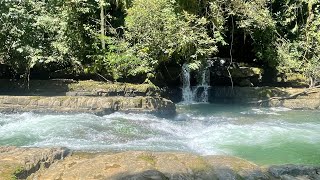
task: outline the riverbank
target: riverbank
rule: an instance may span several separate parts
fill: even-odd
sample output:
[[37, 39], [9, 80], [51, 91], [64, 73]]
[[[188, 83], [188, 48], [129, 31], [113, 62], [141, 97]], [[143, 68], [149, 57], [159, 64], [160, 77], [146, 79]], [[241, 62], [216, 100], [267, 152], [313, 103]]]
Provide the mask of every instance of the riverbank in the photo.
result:
[[8, 113], [19, 112], [52, 113], [91, 113], [99, 115], [105, 115], [117, 112], [151, 113], [161, 116], [175, 116], [175, 104], [171, 101], [160, 96], [159, 88], [147, 84], [109, 83], [90, 81], [56, 80], [41, 81], [41, 80], [30, 81], [29, 90], [17, 82], [6, 80], [1, 80], [0, 94], [0, 112], [4, 112]]
[[[124, 112], [148, 112], [161, 115], [175, 115], [175, 107], [174, 103], [182, 102], [182, 92], [180, 88], [170, 89], [161, 89], [155, 86], [146, 84], [110, 83], [91, 81], [57, 80], [32, 80], [27, 90], [20, 81], [0, 80], [0, 111], [5, 112], [23, 112], [27, 111], [51, 113], [58, 112], [79, 113], [79, 112], [100, 114], [101, 115], [108, 114], [119, 111]], [[320, 89], [292, 88], [270, 87], [227, 87], [218, 86], [209, 88], [208, 95], [208, 100], [210, 103], [233, 104], [237, 104], [261, 107], [283, 107], [293, 109], [300, 109], [315, 110], [320, 109]], [[201, 87], [198, 91], [201, 93]]]
[[64, 148], [44, 148], [42, 149], [36, 148], [0, 147], [0, 178], [5, 180], [17, 178], [18, 179], [77, 179], [81, 178], [86, 179], [155, 179], [159, 180], [174, 179], [184, 179], [188, 180], [195, 179], [218, 179], [222, 180], [237, 179], [301, 179], [320, 179], [320, 167], [299, 165], [282, 165], [261, 167], [251, 162], [236, 157], [226, 156], [199, 156], [194, 154], [171, 152], [157, 152], [139, 151], [117, 152], [91, 153], [72, 152]]
[[143, 97], [139, 96], [135, 97], [99, 97], [77, 96], [56, 96], [52, 97], [40, 96], [0, 96], [0, 112], [10, 113], [21, 112], [49, 113], [91, 113], [99, 115], [105, 115], [110, 114], [116, 112], [123, 112], [128, 113], [132, 112], [139, 113], [149, 113], [161, 116], [175, 116], [175, 105], [169, 100], [159, 97], [153, 97], [149, 96]]

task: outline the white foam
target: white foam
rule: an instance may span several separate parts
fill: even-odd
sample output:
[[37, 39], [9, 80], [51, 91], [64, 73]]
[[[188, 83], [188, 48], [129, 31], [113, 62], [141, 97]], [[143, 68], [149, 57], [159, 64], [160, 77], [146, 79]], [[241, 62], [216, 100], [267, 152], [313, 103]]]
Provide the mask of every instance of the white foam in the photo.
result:
[[61, 115], [39, 115], [31, 113], [13, 114], [12, 115], [0, 114], [0, 121], [6, 122], [0, 128], [0, 145], [37, 146], [43, 147], [62, 146], [77, 150], [99, 151], [108, 150], [141, 150], [188, 151], [206, 155], [215, 154], [230, 154], [234, 153], [232, 147], [241, 145], [250, 146], [264, 146], [268, 147], [287, 142], [303, 142], [311, 144], [320, 144], [320, 122], [315, 121], [299, 122], [293, 122], [283, 119], [281, 115], [269, 114], [265, 117], [261, 117], [259, 113], [278, 110], [279, 109], [251, 109], [247, 112], [255, 112], [249, 116], [240, 114], [240, 112], [224, 113], [224, 115], [216, 115], [212, 113], [204, 114], [197, 114], [191, 113], [181, 114], [177, 117], [173, 119], [166, 119], [147, 114], [134, 114], [116, 113], [101, 117], [89, 114]]

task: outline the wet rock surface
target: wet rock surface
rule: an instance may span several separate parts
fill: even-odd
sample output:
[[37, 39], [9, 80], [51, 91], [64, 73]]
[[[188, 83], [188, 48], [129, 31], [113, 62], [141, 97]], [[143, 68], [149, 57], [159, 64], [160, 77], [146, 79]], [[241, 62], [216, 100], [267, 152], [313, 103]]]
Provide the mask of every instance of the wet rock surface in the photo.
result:
[[63, 148], [45, 148], [41, 149], [37, 148], [28, 148], [6, 147], [0, 147], [0, 179], [6, 180], [7, 179], [26, 179], [30, 175], [41, 169], [50, 167], [54, 163], [63, 159], [71, 154], [70, 150]]
[[176, 108], [174, 103], [169, 100], [163, 98], [157, 97], [89, 97], [80, 96], [76, 97], [66, 96], [56, 96], [52, 97], [38, 96], [0, 96], [0, 112], [30, 112], [49, 113], [60, 113], [64, 112], [71, 113], [94, 113], [99, 115], [103, 115], [112, 113], [117, 111], [122, 112], [134, 112], [151, 113], [166, 116], [175, 115]]
[[[86, 179], [155, 179], [163, 180], [168, 179], [218, 179], [241, 178], [241, 176], [237, 173], [242, 170], [253, 171], [260, 171], [259, 167], [249, 162], [232, 157], [224, 158], [217, 156], [203, 157], [185, 153], [149, 152], [121, 152], [123, 153], [109, 154], [97, 154], [93, 155], [83, 154], [75, 154], [72, 156], [67, 158], [63, 161], [51, 166], [50, 168], [44, 171], [40, 171], [30, 176], [30, 179], [75, 179], [79, 177]], [[229, 161], [237, 161], [240, 160], [242, 167], [233, 164]]]
[[291, 179], [295, 180], [296, 179], [312, 179], [319, 180], [320, 178], [320, 167], [314, 167], [302, 165], [284, 165], [282, 166], [271, 166], [268, 170], [269, 173], [274, 177], [282, 179]]
[[260, 168], [258, 165], [240, 158], [227, 156], [200, 156], [188, 153], [170, 152], [153, 152], [139, 151], [117, 152], [107, 152], [95, 153], [75, 152], [71, 154], [69, 150], [61, 148], [50, 148], [44, 149], [30, 148], [0, 147], [0, 179], [31, 179], [35, 180], [52, 179], [68, 180], [79, 179], [103, 179], [126, 180], [210, 180], [218, 179], [221, 180], [239, 180], [243, 179], [254, 180], [300, 179], [318, 180], [320, 177], [320, 167], [297, 165], [280, 165]]
[[34, 80], [30, 81], [29, 89], [26, 89], [20, 82], [5, 80], [0, 80], [0, 112], [24, 112], [28, 111], [42, 113], [94, 113], [100, 115], [104, 115], [119, 111], [121, 112], [150, 113], [162, 116], [170, 116], [175, 115], [176, 110], [175, 104], [171, 101], [160, 97], [160, 92], [159, 88], [153, 85], [145, 84], [115, 83], [109, 83], [93, 81], [55, 80]]

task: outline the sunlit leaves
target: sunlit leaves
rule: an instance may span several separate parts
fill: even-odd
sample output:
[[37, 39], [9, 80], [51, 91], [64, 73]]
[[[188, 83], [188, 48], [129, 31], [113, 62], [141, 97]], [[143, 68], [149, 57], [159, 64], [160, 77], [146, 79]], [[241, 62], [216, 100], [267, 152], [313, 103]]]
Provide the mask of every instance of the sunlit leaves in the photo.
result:
[[[279, 62], [278, 70], [281, 72], [299, 72], [301, 73], [310, 79], [310, 86], [314, 86], [316, 82], [320, 80], [320, 31], [320, 14], [319, 3], [314, 1], [308, 1], [302, 0], [294, 3], [293, 6], [297, 4], [301, 6], [308, 6], [304, 22], [299, 24], [299, 27], [294, 27], [299, 30], [295, 38], [287, 39], [283, 38], [279, 38], [278, 48]], [[299, 16], [293, 16], [298, 23], [298, 18], [302, 18]], [[295, 25], [298, 26], [298, 24]]]
[[[194, 69], [198, 69], [201, 63], [204, 59], [212, 54], [217, 50], [215, 45], [216, 41], [208, 35], [207, 25], [209, 23], [206, 18], [190, 14], [186, 11], [178, 11], [178, 6], [175, 1], [163, 0], [152, 0], [148, 1], [140, 0], [135, 0], [132, 7], [128, 11], [128, 15], [126, 19], [126, 38], [133, 46], [136, 55], [142, 59], [149, 60], [150, 66], [151, 68], [156, 69], [159, 64], [164, 61], [175, 60], [182, 60], [192, 63], [197, 61], [198, 66], [194, 66]], [[177, 59], [172, 59], [174, 58], [181, 57]]]

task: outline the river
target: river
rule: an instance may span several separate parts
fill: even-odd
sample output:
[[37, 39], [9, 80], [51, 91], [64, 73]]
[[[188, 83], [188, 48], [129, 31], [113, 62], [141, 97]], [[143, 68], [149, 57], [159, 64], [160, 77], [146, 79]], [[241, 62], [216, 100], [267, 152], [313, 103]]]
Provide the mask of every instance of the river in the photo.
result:
[[320, 111], [312, 111], [292, 110], [284, 108], [257, 108], [232, 105], [204, 104], [192, 104], [190, 105], [177, 105], [177, 117], [169, 119], [161, 118], [148, 114], [132, 114], [116, 113], [104, 116], [97, 116], [90, 114], [36, 114], [32, 113], [0, 114], [0, 145], [8, 145], [30, 147], [50, 147], [63, 146], [73, 150], [94, 152], [107, 151], [145, 150], [158, 151], [178, 151], [189, 152], [204, 155], [230, 155], [240, 157], [254, 162], [260, 165], [279, 164], [301, 164], [320, 165]]

